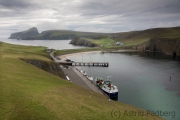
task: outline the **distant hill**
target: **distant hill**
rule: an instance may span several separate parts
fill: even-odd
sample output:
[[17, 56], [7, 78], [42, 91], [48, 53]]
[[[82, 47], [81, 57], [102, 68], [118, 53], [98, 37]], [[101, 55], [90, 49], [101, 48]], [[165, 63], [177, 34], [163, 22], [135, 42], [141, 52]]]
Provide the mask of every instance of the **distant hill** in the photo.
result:
[[111, 34], [111, 38], [112, 36], [114, 40], [124, 42], [125, 45], [128, 46], [133, 46], [133, 48], [139, 50], [144, 50], [142, 51], [148, 50], [153, 52], [155, 51], [171, 55], [176, 56], [180, 56], [180, 27], [173, 27], [169, 28], [157, 28], [140, 31], [136, 31], [120, 33]]
[[25, 31], [14, 33], [11, 34], [9, 38], [10, 39], [27, 39], [27, 37], [33, 37], [39, 35], [39, 33], [36, 27], [32, 27], [34, 28], [31, 28]]
[[12, 36], [8, 38], [11, 39], [16, 39], [31, 40], [59, 40], [72, 39], [74, 37], [81, 37], [90, 38], [98, 36], [101, 36], [104, 37], [108, 35], [104, 33], [99, 33], [87, 32], [83, 32], [68, 30], [51, 30], [43, 31], [43, 32], [39, 34], [39, 33], [35, 35], [26, 34], [30, 29], [29, 30], [22, 32], [14, 33], [10, 35]]
[[170, 38], [174, 39], [176, 38], [180, 38], [180, 27], [172, 27], [170, 28], [156, 28], [150, 29], [139, 31], [124, 32], [111, 34], [111, 37], [117, 41], [121, 41], [125, 43], [128, 47], [129, 46], [140, 44], [150, 40], [150, 39], [163, 38], [167, 38], [171, 39]]

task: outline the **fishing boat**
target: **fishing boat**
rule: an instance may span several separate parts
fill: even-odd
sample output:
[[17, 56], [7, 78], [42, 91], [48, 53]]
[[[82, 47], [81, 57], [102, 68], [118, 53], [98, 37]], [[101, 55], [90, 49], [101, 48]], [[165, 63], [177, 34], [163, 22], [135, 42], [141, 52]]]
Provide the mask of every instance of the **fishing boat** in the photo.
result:
[[107, 80], [103, 80], [102, 78], [98, 77], [96, 77], [95, 82], [95, 83], [102, 91], [108, 95], [110, 99], [117, 99], [118, 97], [118, 90], [117, 86], [113, 85], [113, 83], [111, 81], [111, 76], [107, 76]]

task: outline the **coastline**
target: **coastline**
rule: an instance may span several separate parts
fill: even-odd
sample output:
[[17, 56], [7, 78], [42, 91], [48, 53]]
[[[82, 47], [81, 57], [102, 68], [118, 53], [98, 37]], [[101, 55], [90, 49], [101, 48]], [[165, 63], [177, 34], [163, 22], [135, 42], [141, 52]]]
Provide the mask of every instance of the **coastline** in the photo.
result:
[[[62, 55], [58, 55], [55, 57], [62, 60], [66, 59], [71, 56], [79, 55], [84, 54], [97, 53], [101, 53], [102, 51], [91, 51], [87, 52], [84, 52], [74, 53]], [[102, 52], [105, 53], [116, 53], [129, 52], [136, 52], [141, 50], [128, 49], [130, 50], [124, 49], [120, 49], [122, 50], [110, 51], [104, 51]]]
[[91, 51], [87, 52], [84, 52], [74, 53], [62, 55], [57, 55], [56, 58], [63, 60], [67, 58], [68, 57], [78, 55], [84, 54], [95, 53], [100, 53], [102, 51]]

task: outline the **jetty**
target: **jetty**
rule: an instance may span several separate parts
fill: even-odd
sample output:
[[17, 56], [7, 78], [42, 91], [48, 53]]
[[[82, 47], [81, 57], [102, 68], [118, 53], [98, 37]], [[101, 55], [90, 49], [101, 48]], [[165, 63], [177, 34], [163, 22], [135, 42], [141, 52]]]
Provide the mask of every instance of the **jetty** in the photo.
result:
[[73, 66], [94, 66], [97, 67], [95, 66], [100, 67], [109, 67], [109, 63], [107, 62], [59, 62], [60, 65], [64, 65]]

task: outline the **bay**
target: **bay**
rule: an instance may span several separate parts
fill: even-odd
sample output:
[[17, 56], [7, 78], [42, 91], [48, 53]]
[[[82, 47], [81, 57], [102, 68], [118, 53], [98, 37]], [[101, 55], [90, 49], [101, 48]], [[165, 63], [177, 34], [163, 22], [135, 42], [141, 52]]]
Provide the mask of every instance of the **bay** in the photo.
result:
[[[132, 105], [152, 112], [156, 112], [156, 114], [167, 120], [179, 120], [180, 118], [180, 62], [171, 58], [171, 57], [167, 56], [157, 53], [129, 52], [131, 53], [115, 53], [117, 54], [107, 53], [106, 54], [96, 53], [86, 54], [68, 57], [74, 61], [95, 62], [109, 62], [109, 67], [86, 67], [80, 66], [77, 68], [85, 70], [88, 74], [92, 72], [94, 79], [99, 76], [105, 79], [108, 75], [112, 75], [112, 82], [118, 87], [119, 91], [118, 101]], [[171, 80], [170, 78], [171, 75]]]

